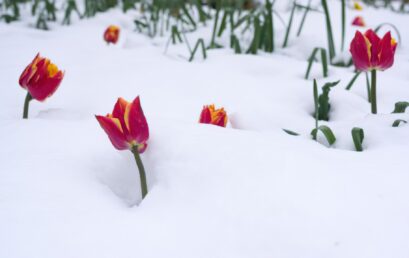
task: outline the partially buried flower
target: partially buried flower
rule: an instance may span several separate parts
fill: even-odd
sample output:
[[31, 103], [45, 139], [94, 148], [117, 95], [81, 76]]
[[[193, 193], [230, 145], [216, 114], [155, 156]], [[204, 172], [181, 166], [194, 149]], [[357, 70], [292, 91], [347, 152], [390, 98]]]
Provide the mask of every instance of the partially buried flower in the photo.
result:
[[364, 21], [363, 18], [364, 17], [358, 16], [356, 17], [355, 17], [352, 23], [352, 25], [360, 27], [364, 27], [366, 26]]
[[385, 70], [389, 68], [393, 65], [395, 52], [397, 45], [396, 41], [392, 38], [390, 32], [386, 33], [382, 39], [378, 37], [374, 31], [370, 29], [363, 34], [361, 32], [357, 31], [354, 38], [351, 42], [350, 49], [352, 56], [353, 61], [357, 70], [361, 71], [378, 70]]
[[33, 61], [27, 66], [19, 78], [19, 82], [20, 86], [28, 91], [31, 97], [39, 101], [43, 101], [50, 96], [56, 91], [60, 84], [64, 76], [64, 72], [58, 69], [59, 68], [48, 59], [41, 57], [40, 54], [37, 54]]
[[114, 147], [119, 150], [127, 150], [125, 149], [133, 150], [137, 149], [139, 153], [143, 153], [147, 147], [147, 141], [149, 137], [149, 128], [140, 103], [139, 95], [131, 104], [122, 98], [119, 98], [115, 105], [112, 113], [105, 116], [96, 115], [96, 118], [101, 126], [107, 134]]
[[109, 43], [116, 44], [119, 38], [120, 30], [119, 26], [111, 25], [106, 30], [104, 34], [104, 39], [109, 45]]
[[209, 106], [204, 106], [201, 113], [199, 122], [205, 124], [211, 124], [223, 127], [226, 127], [228, 119], [225, 111], [224, 108], [216, 109], [214, 105], [207, 105]]

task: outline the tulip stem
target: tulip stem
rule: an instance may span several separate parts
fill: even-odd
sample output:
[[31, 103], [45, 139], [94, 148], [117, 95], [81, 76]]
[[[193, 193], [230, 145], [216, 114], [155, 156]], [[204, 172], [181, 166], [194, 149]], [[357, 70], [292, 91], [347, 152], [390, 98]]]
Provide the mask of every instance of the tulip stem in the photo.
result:
[[376, 86], [377, 83], [376, 78], [376, 70], [372, 70], [371, 73], [371, 99], [370, 97], [371, 103], [371, 108], [372, 114], [377, 114], [377, 103]]
[[23, 119], [27, 119], [28, 117], [29, 106], [29, 102], [33, 99], [30, 93], [28, 91], [27, 93], [24, 104]]
[[131, 151], [134, 155], [136, 163], [138, 167], [140, 178], [141, 189], [142, 195], [142, 199], [144, 199], [148, 192], [145, 170], [138, 150], [138, 146], [133, 146]]

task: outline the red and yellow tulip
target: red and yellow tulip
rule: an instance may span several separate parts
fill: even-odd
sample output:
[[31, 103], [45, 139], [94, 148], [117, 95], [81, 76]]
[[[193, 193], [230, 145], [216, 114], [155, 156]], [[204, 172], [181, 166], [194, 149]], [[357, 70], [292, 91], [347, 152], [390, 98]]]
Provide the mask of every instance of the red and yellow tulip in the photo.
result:
[[58, 69], [59, 68], [48, 59], [41, 57], [40, 54], [37, 54], [33, 61], [27, 66], [20, 76], [19, 81], [20, 86], [28, 91], [25, 103], [24, 110], [23, 118], [28, 118], [28, 109], [29, 101], [35, 99], [39, 101], [43, 101], [50, 96], [56, 91], [64, 77], [64, 72]]
[[116, 44], [119, 38], [120, 30], [120, 29], [118, 26], [112, 25], [105, 30], [104, 35], [104, 39], [109, 45], [109, 43]]
[[149, 128], [140, 103], [139, 95], [132, 103], [130, 103], [120, 97], [115, 105], [112, 113], [105, 116], [96, 115], [96, 118], [103, 129], [105, 131], [114, 147], [119, 150], [130, 150], [134, 155], [138, 167], [140, 178], [142, 196], [142, 200], [147, 195], [148, 191], [146, 176], [144, 167], [139, 153], [143, 153], [146, 149], [149, 136]]
[[216, 109], [214, 105], [212, 104], [213, 105], [204, 106], [202, 111], [200, 117], [199, 123], [207, 124], [211, 124], [223, 127], [226, 127], [228, 119], [227, 115], [224, 109], [225, 108]]
[[352, 22], [352, 25], [361, 27], [365, 27], [366, 26], [362, 16], [357, 16], [357, 18], [356, 16]]
[[389, 68], [393, 65], [394, 61], [394, 56], [397, 45], [396, 41], [392, 38], [390, 32], [386, 33], [381, 40], [373, 30], [369, 29], [363, 35], [361, 32], [357, 31], [354, 38], [351, 43], [350, 48], [350, 53], [351, 51], [353, 61], [357, 70], [361, 71], [378, 70], [385, 70]]
[[396, 41], [391, 37], [391, 33], [389, 32], [384, 35], [381, 40], [374, 31], [370, 29], [363, 34], [361, 32], [357, 31], [350, 45], [350, 51], [352, 55], [352, 59], [357, 70], [363, 72], [371, 71], [371, 94], [370, 98], [371, 102], [371, 112], [376, 115], [377, 109], [376, 83], [377, 79], [376, 78], [377, 70], [383, 71], [391, 67], [394, 62], [394, 57], [397, 46]]
[[124, 150], [128, 149], [131, 150], [136, 147], [139, 153], [143, 153], [147, 146], [147, 141], [149, 137], [149, 128], [140, 103], [139, 95], [131, 104], [122, 98], [119, 98], [115, 105], [112, 113], [105, 116], [96, 115], [96, 117], [99, 123], [106, 133], [116, 149], [120, 150]]

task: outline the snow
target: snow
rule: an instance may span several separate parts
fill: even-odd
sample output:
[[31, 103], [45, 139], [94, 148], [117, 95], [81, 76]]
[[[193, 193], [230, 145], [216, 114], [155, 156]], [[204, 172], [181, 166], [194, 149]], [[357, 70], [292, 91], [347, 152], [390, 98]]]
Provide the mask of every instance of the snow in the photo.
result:
[[[320, 86], [329, 81], [342, 80], [330, 93], [331, 110], [329, 122], [319, 122], [331, 127], [338, 140], [329, 149], [323, 137], [318, 144], [308, 136], [314, 127], [312, 81], [303, 78], [307, 65], [306, 60], [315, 46], [326, 47], [326, 34], [323, 14], [310, 12], [300, 38], [294, 37], [302, 14], [297, 13], [288, 49], [278, 49], [274, 54], [236, 55], [229, 49], [210, 50], [207, 60], [196, 59], [193, 63], [187, 62], [189, 55], [185, 45], [172, 46], [163, 54], [168, 37], [152, 39], [133, 31], [134, 12], [125, 15], [119, 10], [112, 10], [88, 20], [75, 21], [71, 26], [65, 27], [55, 24], [49, 33], [30, 28], [31, 19], [8, 25], [0, 22], [0, 84], [2, 95], [0, 108], [0, 257], [9, 258], [90, 258], [165, 257], [282, 258], [409, 257], [409, 202], [407, 154], [409, 146], [409, 124], [392, 127], [394, 119], [409, 120], [409, 114], [391, 114], [396, 102], [409, 100], [408, 75], [407, 70], [409, 58], [407, 17], [386, 10], [366, 8], [363, 12], [348, 10], [348, 22], [360, 13], [371, 28], [386, 21], [396, 25], [402, 36], [402, 42], [397, 51], [395, 65], [387, 71], [378, 73], [378, 115], [371, 115], [366, 96], [365, 76], [361, 75], [350, 92], [344, 89], [353, 75], [353, 69], [330, 67], [329, 78], [323, 78], [320, 64], [314, 64], [310, 78], [317, 78]], [[137, 169], [131, 153], [115, 150], [93, 116], [110, 112], [118, 96], [131, 100], [139, 96], [150, 127], [149, 149], [142, 155], [148, 178], [149, 193], [142, 203]], [[18, 76], [38, 51], [67, 72], [64, 80], [55, 95], [43, 103], [31, 101], [29, 120], [21, 120], [25, 91], [18, 86]], [[202, 105], [212, 103], [226, 108], [231, 124], [226, 128], [197, 124]], [[122, 28], [120, 43], [115, 46], [107, 46], [102, 39], [102, 33], [109, 24], [117, 24]], [[364, 153], [355, 152], [351, 134], [352, 127], [361, 127], [365, 130]], [[334, 36], [339, 37], [340, 19], [338, 0], [329, 3], [334, 25]], [[199, 37], [210, 38], [211, 24], [187, 36], [192, 46]], [[281, 45], [285, 30], [277, 21], [277, 45]], [[286, 22], [289, 14], [285, 0], [279, 1]], [[346, 51], [356, 28], [348, 26]], [[295, 137], [282, 132], [284, 127], [302, 135]], [[229, 42], [227, 34], [217, 42]], [[338, 51], [340, 39], [336, 39]]]

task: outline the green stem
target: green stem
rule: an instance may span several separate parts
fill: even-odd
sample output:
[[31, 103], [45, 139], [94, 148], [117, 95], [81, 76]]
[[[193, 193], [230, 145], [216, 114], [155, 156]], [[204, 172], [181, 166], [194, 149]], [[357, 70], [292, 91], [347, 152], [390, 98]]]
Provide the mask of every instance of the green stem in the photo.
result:
[[23, 119], [27, 119], [28, 117], [29, 106], [29, 102], [33, 99], [30, 93], [28, 91], [27, 93], [24, 104]]
[[376, 86], [376, 70], [372, 70], [371, 73], [371, 108], [372, 114], [377, 114], [377, 103]]
[[138, 150], [138, 146], [134, 146], [131, 151], [134, 155], [136, 163], [138, 167], [140, 178], [141, 189], [142, 195], [142, 199], [144, 199], [148, 192], [145, 170]]

